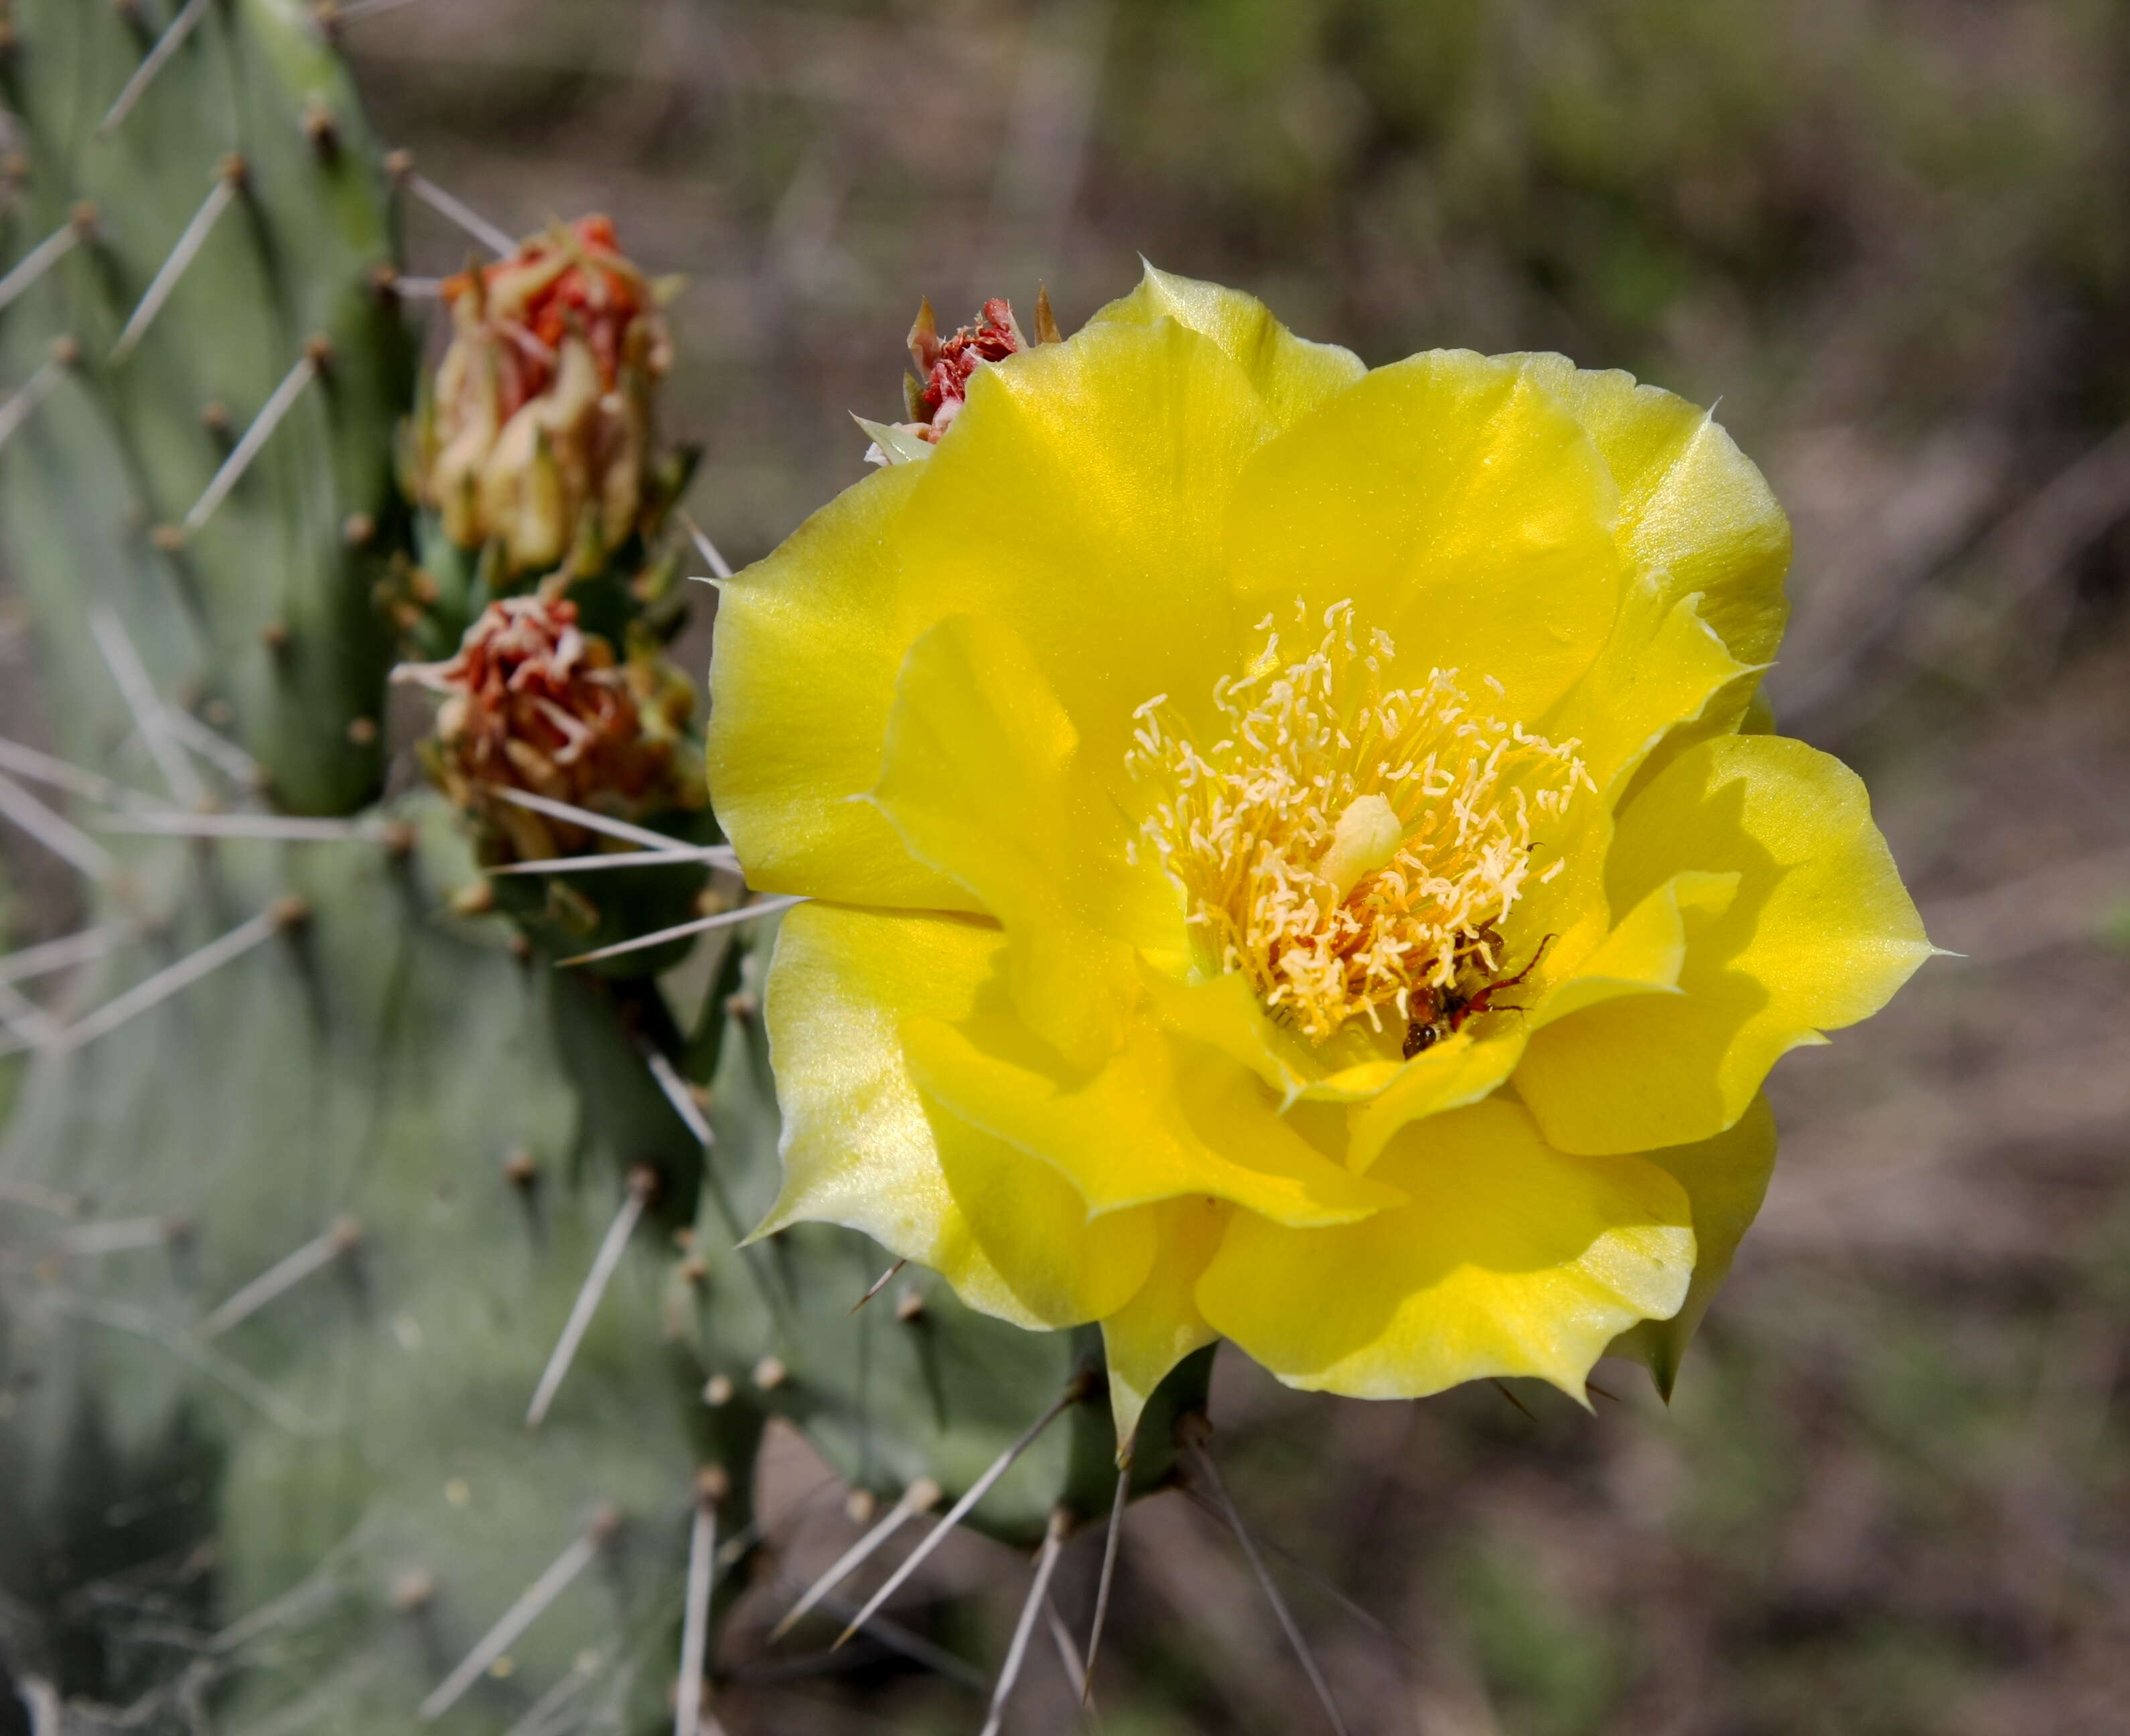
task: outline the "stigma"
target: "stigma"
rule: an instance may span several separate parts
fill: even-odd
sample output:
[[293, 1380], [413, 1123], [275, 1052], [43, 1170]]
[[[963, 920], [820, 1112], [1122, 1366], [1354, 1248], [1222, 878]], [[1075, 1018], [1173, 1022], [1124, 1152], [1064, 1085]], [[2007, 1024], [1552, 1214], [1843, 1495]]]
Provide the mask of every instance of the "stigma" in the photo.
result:
[[[1349, 602], [1325, 610], [1306, 649], [1290, 655], [1271, 615], [1258, 625], [1264, 648], [1214, 687], [1215, 738], [1201, 745], [1165, 695], [1139, 707], [1126, 770], [1149, 795], [1137, 851], [1149, 851], [1182, 891], [1200, 957], [1216, 971], [1244, 973], [1268, 1013], [1319, 1044], [1355, 1024], [1402, 1033], [1501, 974], [1502, 925], [1531, 886], [1551, 880], [1565, 865], [1557, 848], [1570, 803], [1592, 787], [1574, 740], [1555, 743], [1474, 699], [1459, 670], [1435, 668], [1400, 685], [1397, 647], [1382, 631], [1360, 634]], [[1500, 683], [1482, 678], [1482, 693], [1500, 699]]]

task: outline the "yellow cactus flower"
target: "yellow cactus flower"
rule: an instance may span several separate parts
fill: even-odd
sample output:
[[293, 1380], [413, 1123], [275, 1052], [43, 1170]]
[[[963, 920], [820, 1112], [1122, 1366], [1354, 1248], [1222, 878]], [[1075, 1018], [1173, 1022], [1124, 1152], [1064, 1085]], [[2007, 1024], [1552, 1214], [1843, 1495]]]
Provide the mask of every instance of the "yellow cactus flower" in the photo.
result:
[[977, 369], [952, 429], [927, 457], [868, 476], [724, 589], [708, 757], [715, 807], [756, 887], [811, 898], [786, 918], [768, 983], [767, 1017], [786, 1120], [786, 1185], [763, 1231], [806, 1219], [849, 1224], [944, 1274], [970, 1304], [1033, 1328], [1101, 1322], [1121, 1433], [1179, 1358], [1224, 1336], [1292, 1385], [1376, 1397], [1421, 1395], [1478, 1376], [1538, 1376], [1574, 1394], [1607, 1347], [1643, 1357], [1664, 1385], [1761, 1199], [1775, 1145], [1760, 1085], [1778, 1056], [1877, 1010], [1932, 951], [1854, 775], [1826, 754], [1769, 733], [1755, 691], [1783, 630], [1788, 525], [1759, 473], [1707, 413], [1668, 393], [1552, 356], [1429, 352], [1381, 369], [1290, 334], [1249, 297], [1153, 271], [1078, 334]]

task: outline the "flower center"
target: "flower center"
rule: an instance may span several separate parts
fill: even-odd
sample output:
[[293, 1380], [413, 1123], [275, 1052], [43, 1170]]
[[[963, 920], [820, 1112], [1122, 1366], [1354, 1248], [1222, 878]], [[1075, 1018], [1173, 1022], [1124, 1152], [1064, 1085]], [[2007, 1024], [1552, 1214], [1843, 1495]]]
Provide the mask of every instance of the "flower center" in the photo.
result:
[[1564, 864], [1541, 860], [1577, 786], [1589, 784], [1574, 741], [1557, 744], [1474, 705], [1456, 670], [1435, 670], [1412, 688], [1387, 686], [1396, 647], [1380, 630], [1357, 641], [1350, 603], [1325, 611], [1321, 641], [1298, 661], [1286, 657], [1271, 616], [1258, 625], [1268, 641], [1239, 678], [1222, 677], [1213, 691], [1220, 737], [1201, 750], [1164, 694], [1141, 705], [1127, 767], [1155, 796], [1142, 836], [1188, 901], [1188, 920], [1222, 971], [1242, 971], [1273, 1017], [1320, 1043], [1358, 1018], [1380, 1033], [1387, 1009], [1404, 1025], [1427, 1024], [1464, 1006], [1479, 982], [1504, 975], [1500, 926], [1529, 885], [1550, 881]]

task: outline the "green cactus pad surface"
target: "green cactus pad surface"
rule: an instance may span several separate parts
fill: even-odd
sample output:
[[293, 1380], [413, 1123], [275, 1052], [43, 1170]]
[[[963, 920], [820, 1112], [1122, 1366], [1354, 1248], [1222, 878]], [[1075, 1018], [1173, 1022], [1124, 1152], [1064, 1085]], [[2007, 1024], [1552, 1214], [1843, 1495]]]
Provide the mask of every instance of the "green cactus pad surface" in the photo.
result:
[[[115, 1586], [150, 1584], [157, 1598], [184, 1598], [184, 1559], [201, 1550], [195, 1639], [169, 1643], [167, 1692], [190, 1677], [253, 1707], [344, 1677], [345, 1701], [321, 1727], [356, 1729], [404, 1717], [560, 1551], [609, 1514], [594, 1570], [514, 1645], [517, 1683], [485, 1682], [449, 1728], [499, 1728], [592, 1652], [606, 1673], [669, 1665], [697, 1467], [722, 1466], [733, 1486], [722, 1517], [744, 1525], [758, 1411], [709, 1412], [695, 1361], [668, 1329], [664, 1292], [672, 1228], [690, 1210], [700, 1148], [662, 1096], [604, 993], [452, 921], [443, 900], [471, 871], [447, 816], [425, 802], [419, 847], [404, 857], [375, 842], [224, 845], [173, 874], [173, 923], [141, 951], [176, 956], [293, 895], [308, 915], [152, 1011], [32, 1074], [3, 1148], [12, 1192], [80, 1202], [71, 1215], [7, 1204], [8, 1240], [30, 1262], [7, 1283], [6, 1535], [30, 1538], [45, 1581], [7, 1590], [46, 1619], [18, 1655], [60, 1672], [69, 1644], [100, 1654], [64, 1681], [69, 1691], [112, 1700], [139, 1686], [107, 1659], [127, 1643], [127, 1619], [106, 1614], [83, 1638], [74, 1616]], [[638, 1166], [658, 1184], [541, 1428], [528, 1433], [527, 1404]], [[232, 1322], [230, 1305], [292, 1260], [303, 1274]], [[216, 1641], [252, 1614], [243, 1643]], [[115, 956], [112, 987], [139, 967]]]
[[[0, 537], [21, 585], [40, 606], [70, 607], [85, 594], [125, 611], [164, 693], [230, 707], [232, 731], [266, 769], [276, 801], [299, 813], [348, 813], [370, 797], [380, 775], [377, 699], [391, 643], [370, 597], [406, 516], [393, 490], [390, 438], [412, 401], [413, 347], [385, 281], [396, 251], [388, 181], [343, 69], [307, 8], [292, 0], [215, 0], [121, 119], [104, 119], [176, 9], [147, 0], [135, 11], [72, 0], [21, 0], [12, 7], [13, 50], [0, 61], [0, 93], [21, 121], [26, 174], [0, 255], [12, 260], [81, 214], [84, 238], [0, 315], [0, 392], [29, 376], [61, 341], [75, 347], [72, 374], [18, 432], [0, 470]], [[185, 525], [249, 427], [309, 355], [318, 370], [217, 507], [194, 529]], [[236, 189], [153, 320], [122, 355], [117, 341], [189, 225], [225, 183]], [[94, 661], [54, 673], [69, 694], [111, 686]]]

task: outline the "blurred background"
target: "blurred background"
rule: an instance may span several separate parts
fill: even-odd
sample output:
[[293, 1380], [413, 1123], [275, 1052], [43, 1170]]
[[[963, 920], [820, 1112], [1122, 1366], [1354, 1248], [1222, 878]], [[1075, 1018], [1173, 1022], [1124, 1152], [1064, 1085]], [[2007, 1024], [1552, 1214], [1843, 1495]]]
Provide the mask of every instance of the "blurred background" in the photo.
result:
[[[1786, 1061], [1774, 1083], [1785, 1147], [1768, 1208], [1666, 1410], [1636, 1369], [1607, 1364], [1594, 1417], [1549, 1392], [1476, 1388], [1415, 1406], [1306, 1400], [1229, 1360], [1217, 1378], [1220, 1454], [1357, 1732], [1581, 1736], [1581, 1733], [2119, 1733], [2130, 1713], [2130, 7], [2113, 0], [354, 0], [343, 33], [381, 133], [478, 212], [513, 232], [599, 208], [647, 269], [682, 274], [668, 429], [704, 448], [691, 508], [735, 562], [759, 556], [863, 466], [855, 413], [899, 415], [903, 335], [922, 295], [951, 326], [999, 293], [1028, 315], [1044, 282], [1067, 331], [1135, 279], [1137, 258], [1253, 289], [1297, 329], [1383, 362], [1427, 346], [1559, 350], [1708, 402], [1769, 474], [1797, 526], [1793, 628], [1769, 684], [1781, 726], [1858, 765], [1945, 959], [1869, 1026]], [[1322, 1717], [1225, 1529], [1181, 1495], [1133, 1510], [1098, 1715], [1111, 1736], [1319, 1729]], [[768, 1600], [724, 1636], [733, 1734], [973, 1729], [983, 1701], [952, 1668], [794, 1669], [761, 1644]], [[907, 1619], [986, 1672], [1002, 1652], [1026, 1566], [972, 1541], [928, 1579]], [[786, 1570], [803, 1576], [856, 1534], [790, 1443], [769, 1496]], [[69, 889], [2, 839], [17, 935], [63, 932]], [[1010, 1729], [1082, 1728], [1054, 1657], [1034, 1659]], [[15, 618], [0, 613], [0, 723], [33, 735], [34, 684]], [[412, 271], [456, 269], [465, 238], [418, 207], [408, 217]], [[1096, 1562], [1091, 1539], [1068, 1555], [1059, 1601], [1079, 1627]]]

